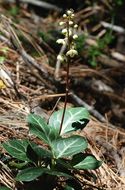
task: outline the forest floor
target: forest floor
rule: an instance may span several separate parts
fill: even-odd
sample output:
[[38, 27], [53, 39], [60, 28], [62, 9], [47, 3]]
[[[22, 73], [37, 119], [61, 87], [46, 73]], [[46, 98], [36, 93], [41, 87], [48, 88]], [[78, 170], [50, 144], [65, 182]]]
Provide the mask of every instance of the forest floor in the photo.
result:
[[[91, 115], [90, 121], [85, 129], [80, 133], [89, 140], [89, 148], [92, 154], [98, 159], [103, 161], [102, 166], [94, 173], [98, 176], [95, 182], [87, 179], [83, 179], [89, 184], [95, 186], [94, 188], [87, 187], [83, 189], [97, 189], [99, 188], [111, 190], [120, 190], [125, 189], [125, 29], [121, 15], [117, 15], [117, 21], [113, 21], [111, 14], [114, 11], [110, 4], [107, 4], [103, 3], [85, 6], [79, 10], [75, 11], [75, 22], [79, 25], [78, 32], [79, 37], [77, 43], [79, 54], [70, 67], [70, 90], [67, 107], [81, 106], [85, 106], [89, 111]], [[56, 7], [57, 10], [47, 10], [43, 7], [38, 9], [39, 14], [36, 14], [37, 7], [31, 7], [24, 3], [18, 8], [12, 3], [6, 3], [1, 0], [0, 7], [0, 84], [0, 143], [14, 138], [23, 139], [29, 137], [26, 119], [27, 115], [31, 112], [40, 115], [50, 115], [54, 111], [64, 107], [65, 86], [66, 70], [65, 65], [59, 63], [56, 58], [62, 47], [56, 44], [56, 40], [61, 36], [59, 23], [62, 19], [62, 12]], [[12, 188], [13, 184], [12, 176], [8, 174], [2, 160], [2, 155], [7, 153], [1, 147], [0, 160], [1, 169], [0, 174], [0, 185], [6, 185]]]

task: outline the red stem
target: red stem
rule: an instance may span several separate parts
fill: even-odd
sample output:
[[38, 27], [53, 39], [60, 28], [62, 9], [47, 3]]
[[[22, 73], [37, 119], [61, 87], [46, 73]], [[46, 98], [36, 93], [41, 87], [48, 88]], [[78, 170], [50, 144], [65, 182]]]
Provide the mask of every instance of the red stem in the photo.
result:
[[59, 135], [61, 132], [63, 123], [66, 109], [67, 102], [69, 90], [69, 60], [68, 58], [67, 64], [67, 68], [66, 72], [67, 70], [66, 79], [66, 87], [65, 92], [66, 92], [65, 96], [65, 100], [63, 112], [61, 121]]
[[[66, 108], [68, 96], [69, 90], [69, 68], [70, 62], [70, 58], [68, 55], [67, 59], [67, 63], [66, 74], [67, 72], [66, 77], [66, 84], [65, 93], [66, 91], [65, 98], [64, 107], [61, 121], [59, 133], [60, 135], [62, 128], [64, 119]], [[67, 22], [67, 34], [68, 42], [67, 40], [68, 46], [68, 52], [70, 49], [70, 44], [69, 29], [69, 19]]]

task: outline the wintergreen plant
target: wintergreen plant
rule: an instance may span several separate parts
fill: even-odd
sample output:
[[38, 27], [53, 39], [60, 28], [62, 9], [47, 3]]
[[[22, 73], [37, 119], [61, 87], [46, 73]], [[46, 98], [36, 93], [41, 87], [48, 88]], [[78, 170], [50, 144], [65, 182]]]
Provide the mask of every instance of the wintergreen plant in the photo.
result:
[[[29, 132], [38, 138], [42, 142], [39, 144], [46, 144], [44, 145], [38, 145], [32, 141], [26, 139], [24, 140], [20, 140], [16, 139], [3, 143], [3, 146], [8, 153], [15, 159], [10, 163], [11, 167], [16, 167], [18, 170], [15, 180], [20, 182], [21, 181], [25, 182], [34, 181], [41, 181], [43, 178], [44, 184], [42, 187], [44, 189], [45, 183], [48, 190], [53, 189], [57, 186], [62, 186], [58, 189], [73, 189], [71, 190], [78, 189], [83, 189], [78, 179], [75, 174], [80, 170], [95, 170], [100, 166], [102, 162], [97, 160], [94, 156], [86, 153], [85, 151], [88, 147], [88, 143], [85, 137], [75, 134], [75, 131], [82, 130], [86, 125], [89, 121], [89, 113], [85, 108], [81, 107], [70, 108], [66, 109], [67, 98], [68, 94], [68, 82], [69, 64], [71, 60], [77, 53], [75, 46], [75, 40], [77, 37], [77, 35], [73, 33], [77, 26], [74, 22], [74, 14], [72, 10], [69, 10], [63, 15], [64, 21], [59, 24], [65, 26], [65, 28], [61, 30], [64, 35], [64, 39], [59, 39], [57, 42], [62, 44], [67, 42], [67, 50], [65, 55], [61, 55], [56, 58], [60, 59], [67, 63], [67, 74], [66, 91], [66, 95], [64, 109], [54, 112], [50, 117], [48, 123], [41, 117], [37, 115], [33, 114], [29, 114], [27, 119], [29, 126]], [[63, 183], [60, 182], [60, 179], [63, 179]]]

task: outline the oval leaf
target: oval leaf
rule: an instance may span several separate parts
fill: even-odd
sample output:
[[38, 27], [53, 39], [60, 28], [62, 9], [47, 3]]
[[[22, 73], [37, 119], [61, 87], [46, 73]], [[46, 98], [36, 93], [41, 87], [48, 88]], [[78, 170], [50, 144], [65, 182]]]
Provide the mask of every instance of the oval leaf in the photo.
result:
[[[65, 114], [65, 115], [62, 127], [61, 133], [60, 133], [61, 135], [69, 132], [78, 130], [79, 129], [83, 129], [85, 127], [89, 120], [89, 114], [86, 108], [80, 107], [76, 107], [78, 108], [72, 108], [66, 109]], [[61, 122], [63, 112], [63, 108], [62, 110], [57, 111], [52, 114], [49, 120], [49, 125], [50, 125], [55, 128], [55, 129], [59, 134], [59, 130]]]
[[46, 143], [49, 144], [51, 144], [51, 141], [56, 139], [57, 135], [56, 131], [55, 130], [55, 129], [50, 126], [46, 124], [45, 120], [41, 117], [37, 115], [33, 114], [29, 114], [28, 118], [27, 120], [30, 127], [30, 132], [35, 135]]
[[52, 151], [55, 158], [60, 158], [64, 157], [71, 156], [85, 150], [87, 147], [87, 143], [86, 139], [80, 136], [75, 135], [67, 138], [61, 138], [56, 140], [52, 142]]
[[73, 158], [75, 162], [76, 158], [78, 160], [82, 160], [80, 162], [73, 166], [74, 168], [82, 170], [93, 170], [98, 168], [102, 165], [102, 161], [98, 161], [95, 157], [91, 155], [85, 157], [83, 156], [82, 158], [81, 155], [78, 155], [81, 157], [78, 158], [75, 157]]
[[27, 148], [27, 147], [29, 143], [27, 140], [19, 140], [13, 139], [15, 140], [10, 140], [2, 144], [6, 151], [13, 157], [23, 161], [30, 161], [27, 156], [26, 154]]
[[27, 168], [23, 170], [22, 170], [17, 174], [16, 179], [18, 181], [31, 181], [42, 175], [44, 172], [44, 168], [38, 167], [30, 167], [32, 168]]

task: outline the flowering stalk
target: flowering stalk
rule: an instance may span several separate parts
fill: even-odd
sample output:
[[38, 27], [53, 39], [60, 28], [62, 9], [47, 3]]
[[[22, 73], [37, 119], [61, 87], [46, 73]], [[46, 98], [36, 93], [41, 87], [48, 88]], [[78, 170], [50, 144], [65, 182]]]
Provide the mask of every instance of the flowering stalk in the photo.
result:
[[66, 86], [65, 93], [66, 91], [65, 100], [64, 107], [61, 121], [59, 134], [60, 134], [62, 129], [65, 113], [66, 109], [67, 101], [69, 90], [69, 68], [71, 60], [74, 56], [78, 54], [78, 53], [75, 48], [75, 45], [74, 40], [79, 37], [75, 34], [74, 33], [74, 29], [78, 27], [76, 26], [78, 25], [74, 24], [73, 18], [74, 20], [74, 15], [73, 10], [68, 10], [63, 16], [63, 17], [65, 20], [64, 22], [60, 22], [60, 26], [66, 25], [64, 26], [67, 28], [62, 29], [62, 34], [64, 34], [65, 38], [63, 39], [58, 39], [57, 42], [59, 44], [63, 44], [63, 46], [66, 42], [67, 47], [67, 51], [65, 55], [58, 55], [57, 58], [58, 59], [62, 62], [64, 62], [65, 61], [67, 65], [66, 70]]

